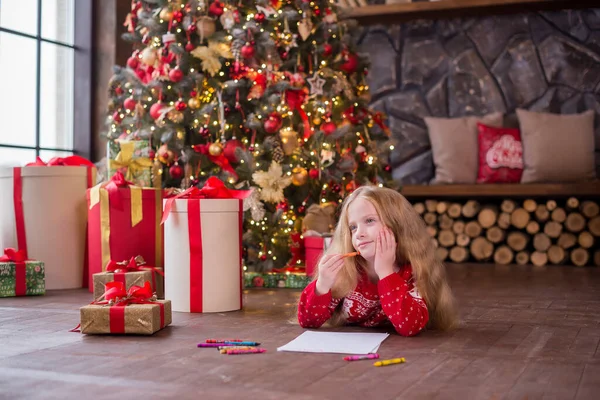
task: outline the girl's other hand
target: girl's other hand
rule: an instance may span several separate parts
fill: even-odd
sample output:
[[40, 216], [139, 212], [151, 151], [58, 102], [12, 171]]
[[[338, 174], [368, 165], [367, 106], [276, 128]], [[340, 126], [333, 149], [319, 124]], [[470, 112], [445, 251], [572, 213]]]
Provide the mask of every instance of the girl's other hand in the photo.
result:
[[338, 274], [344, 264], [344, 255], [340, 254], [330, 254], [324, 256], [321, 260], [318, 267], [318, 276], [316, 286], [316, 295], [322, 295], [329, 292], [335, 283]]
[[394, 268], [396, 255], [396, 241], [393, 233], [389, 227], [383, 227], [378, 235], [376, 243], [376, 249], [374, 261], [374, 269], [379, 278], [382, 279], [394, 272]]

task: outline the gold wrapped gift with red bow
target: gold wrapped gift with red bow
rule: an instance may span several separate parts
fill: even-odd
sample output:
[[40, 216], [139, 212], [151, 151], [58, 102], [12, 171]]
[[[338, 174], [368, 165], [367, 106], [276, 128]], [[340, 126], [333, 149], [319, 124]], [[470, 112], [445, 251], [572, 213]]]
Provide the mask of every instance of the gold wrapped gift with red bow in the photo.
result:
[[162, 268], [147, 265], [141, 255], [130, 259], [119, 262], [110, 260], [104, 272], [93, 274], [94, 299], [100, 298], [105, 292], [105, 286], [110, 282], [120, 282], [124, 284], [126, 290], [133, 286], [142, 286], [146, 281], [150, 281], [152, 289], [158, 299], [164, 299], [164, 273]]
[[80, 331], [85, 334], [132, 334], [151, 335], [172, 323], [171, 301], [167, 300], [157, 300], [153, 294], [150, 282], [146, 281], [143, 286], [133, 286], [126, 290], [124, 284], [120, 282], [110, 282], [106, 284], [106, 291], [102, 297], [88, 305], [80, 308], [80, 325], [71, 331]]

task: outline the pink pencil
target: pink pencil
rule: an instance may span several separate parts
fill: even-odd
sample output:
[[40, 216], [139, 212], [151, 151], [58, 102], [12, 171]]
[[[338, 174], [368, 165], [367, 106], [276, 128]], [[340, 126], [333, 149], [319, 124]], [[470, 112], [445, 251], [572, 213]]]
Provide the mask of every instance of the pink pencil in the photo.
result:
[[380, 355], [376, 354], [368, 354], [368, 355], [348, 356], [344, 357], [344, 360], [347, 361], [354, 361], [372, 359], [378, 359]]

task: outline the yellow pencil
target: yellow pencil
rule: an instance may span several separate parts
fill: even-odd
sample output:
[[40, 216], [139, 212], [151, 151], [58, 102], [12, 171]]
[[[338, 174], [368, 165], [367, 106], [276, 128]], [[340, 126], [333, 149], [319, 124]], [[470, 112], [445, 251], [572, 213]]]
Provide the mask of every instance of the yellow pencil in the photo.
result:
[[378, 361], [373, 364], [374, 366], [378, 367], [396, 364], [404, 363], [406, 362], [405, 358], [401, 357], [403, 358], [397, 358], [385, 360]]

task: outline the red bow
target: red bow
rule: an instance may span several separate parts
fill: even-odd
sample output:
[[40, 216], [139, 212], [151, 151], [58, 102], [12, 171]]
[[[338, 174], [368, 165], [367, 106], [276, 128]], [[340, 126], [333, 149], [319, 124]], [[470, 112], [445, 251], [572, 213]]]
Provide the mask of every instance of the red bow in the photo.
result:
[[208, 156], [207, 157], [210, 161], [218, 166], [225, 171], [229, 173], [237, 180], [238, 176], [234, 169], [231, 165], [227, 158], [224, 156], [223, 151], [220, 155], [216, 156], [211, 155], [208, 150], [210, 144], [201, 144], [197, 145], [193, 145], [192, 147], [195, 152]]
[[116, 282], [109, 282], [105, 285], [106, 289], [104, 295], [103, 294], [104, 301], [95, 302], [95, 304], [106, 304], [111, 301], [115, 302], [115, 306], [125, 306], [131, 304], [144, 304], [150, 302], [153, 296], [152, 290], [150, 282], [146, 281], [143, 287], [135, 285], [131, 286], [128, 291], [125, 289], [125, 285], [121, 282]]
[[250, 195], [251, 191], [247, 190], [234, 190], [228, 189], [222, 181], [214, 176], [209, 177], [204, 187], [201, 190], [194, 186], [181, 193], [167, 199], [164, 210], [161, 224], [165, 222], [171, 210], [173, 202], [178, 198], [199, 199], [244, 199]]
[[80, 156], [75, 155], [62, 158], [64, 157], [57, 157], [51, 158], [46, 164], [38, 155], [35, 162], [26, 164], [26, 166], [85, 166], [94, 167], [94, 164], [90, 161]]
[[15, 296], [25, 296], [27, 288], [26, 277], [26, 268], [25, 261], [27, 261], [27, 257], [24, 250], [17, 250], [13, 248], [4, 248], [4, 255], [0, 257], [0, 262], [11, 262], [15, 263]]
[[153, 266], [144, 265], [143, 261], [139, 261], [136, 257], [132, 257], [129, 261], [126, 260], [119, 262], [112, 260], [109, 261], [106, 267], [107, 272], [117, 273], [121, 273], [134, 272], [148, 270], [152, 272], [153, 283], [153, 287], [156, 288], [156, 284], [155, 277], [154, 273], [157, 273], [164, 277], [164, 273], [161, 268], [157, 268]]
[[304, 111], [301, 106], [305, 103], [306, 93], [302, 90], [286, 90], [285, 95], [286, 101], [291, 110], [298, 111], [299, 114], [303, 122], [304, 132], [304, 139], [308, 139], [312, 134], [309, 123], [307, 114]]
[[13, 248], [5, 248], [4, 251], [4, 255], [0, 257], [0, 262], [25, 262], [27, 259], [25, 252], [22, 250], [17, 250]]
[[122, 188], [135, 185], [133, 182], [127, 181], [121, 171], [117, 171], [111, 178], [109, 182], [104, 187], [108, 192], [110, 196], [111, 204], [117, 209], [122, 210], [123, 208], [121, 196], [119, 194], [118, 188]]
[[106, 267], [106, 272], [131, 272], [140, 270], [141, 264], [138, 264], [134, 256], [129, 261], [125, 260], [125, 261], [118, 262], [113, 260], [110, 260]]

